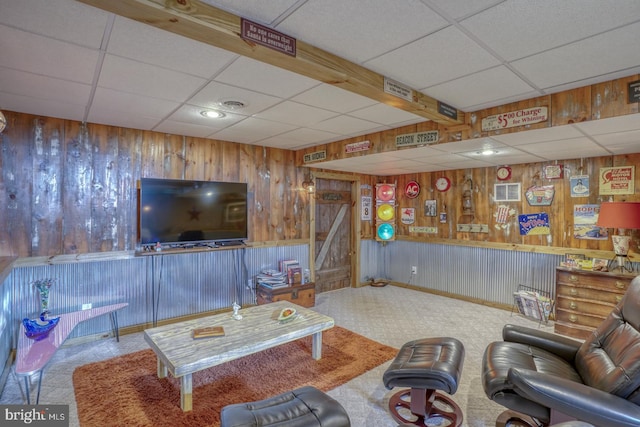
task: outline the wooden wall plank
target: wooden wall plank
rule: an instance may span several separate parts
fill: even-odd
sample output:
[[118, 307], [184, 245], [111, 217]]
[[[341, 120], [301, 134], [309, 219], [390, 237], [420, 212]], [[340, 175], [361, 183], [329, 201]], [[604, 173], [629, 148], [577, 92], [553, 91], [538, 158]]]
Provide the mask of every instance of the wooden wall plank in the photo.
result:
[[143, 131], [121, 128], [118, 140], [118, 160], [117, 164], [118, 172], [118, 208], [116, 212], [118, 250], [127, 250], [136, 246], [138, 233], [138, 185], [141, 175], [143, 135]]
[[[68, 121], [65, 127], [65, 160], [63, 180], [63, 208], [64, 212], [63, 231], [63, 253], [68, 254], [90, 252], [91, 233], [92, 227], [91, 201], [93, 176], [93, 149], [91, 145], [87, 127], [81, 123]], [[33, 255], [29, 253], [21, 256]]]
[[34, 256], [45, 256], [58, 254], [62, 247], [62, 178], [64, 154], [62, 150], [62, 139], [64, 135], [64, 124], [62, 120], [37, 118], [33, 121], [32, 142], [33, 146], [32, 157], [32, 197], [33, 203], [31, 225], [31, 249]]

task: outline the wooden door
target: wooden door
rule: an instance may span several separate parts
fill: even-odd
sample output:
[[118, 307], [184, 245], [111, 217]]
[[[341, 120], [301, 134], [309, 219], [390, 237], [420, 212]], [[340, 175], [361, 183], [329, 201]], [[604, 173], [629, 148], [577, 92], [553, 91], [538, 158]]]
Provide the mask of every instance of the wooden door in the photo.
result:
[[316, 189], [315, 200], [316, 204], [315, 217], [315, 270], [316, 292], [322, 292], [351, 286], [352, 262], [351, 256], [353, 252], [352, 245], [352, 205], [351, 188], [352, 182], [317, 178], [316, 183]]

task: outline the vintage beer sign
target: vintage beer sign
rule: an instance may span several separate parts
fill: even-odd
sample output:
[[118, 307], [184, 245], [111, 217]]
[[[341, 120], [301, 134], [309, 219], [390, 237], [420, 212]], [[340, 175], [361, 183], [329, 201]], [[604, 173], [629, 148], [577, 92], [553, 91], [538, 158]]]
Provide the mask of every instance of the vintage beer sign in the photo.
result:
[[432, 131], [420, 132], [400, 135], [396, 136], [396, 147], [403, 147], [423, 145], [433, 144], [437, 142], [439, 138], [439, 131], [434, 130]]
[[482, 131], [490, 131], [520, 126], [547, 121], [548, 117], [547, 107], [535, 107], [489, 116], [483, 119], [482, 120]]
[[635, 166], [620, 166], [616, 167], [599, 168], [599, 194], [602, 195], [630, 194], [634, 194], [635, 170]]

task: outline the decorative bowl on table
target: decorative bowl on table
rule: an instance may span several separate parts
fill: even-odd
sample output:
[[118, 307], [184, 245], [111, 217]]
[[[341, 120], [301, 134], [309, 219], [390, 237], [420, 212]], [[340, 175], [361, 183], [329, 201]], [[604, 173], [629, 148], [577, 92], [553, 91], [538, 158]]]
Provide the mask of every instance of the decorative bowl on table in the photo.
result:
[[296, 309], [292, 308], [285, 308], [283, 309], [282, 309], [277, 319], [281, 322], [288, 321], [296, 317]]
[[51, 319], [41, 320], [40, 318], [36, 319], [32, 319], [24, 318], [23, 323], [25, 330], [25, 335], [29, 338], [38, 341], [45, 339], [58, 323], [61, 317], [49, 318]]

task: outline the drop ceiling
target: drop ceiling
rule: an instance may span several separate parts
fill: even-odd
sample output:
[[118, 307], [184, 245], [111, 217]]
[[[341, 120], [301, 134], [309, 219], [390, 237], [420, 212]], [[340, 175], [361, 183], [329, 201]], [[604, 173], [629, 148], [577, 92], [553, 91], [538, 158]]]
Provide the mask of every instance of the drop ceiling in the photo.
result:
[[[0, 109], [59, 118], [294, 150], [422, 122], [427, 119], [366, 97], [321, 82], [71, 0], [0, 0]], [[399, 82], [465, 112], [469, 112], [640, 73], [640, 0], [400, 0], [203, 0], [206, 3], [274, 29]], [[397, 151], [326, 162], [317, 166], [340, 171], [385, 175], [491, 166], [640, 152], [640, 113], [623, 117]], [[217, 120], [207, 119], [199, 113], [211, 108], [225, 111], [225, 118]], [[477, 154], [486, 147], [498, 152], [490, 158]], [[225, 101], [241, 101], [243, 109], [224, 106]]]

